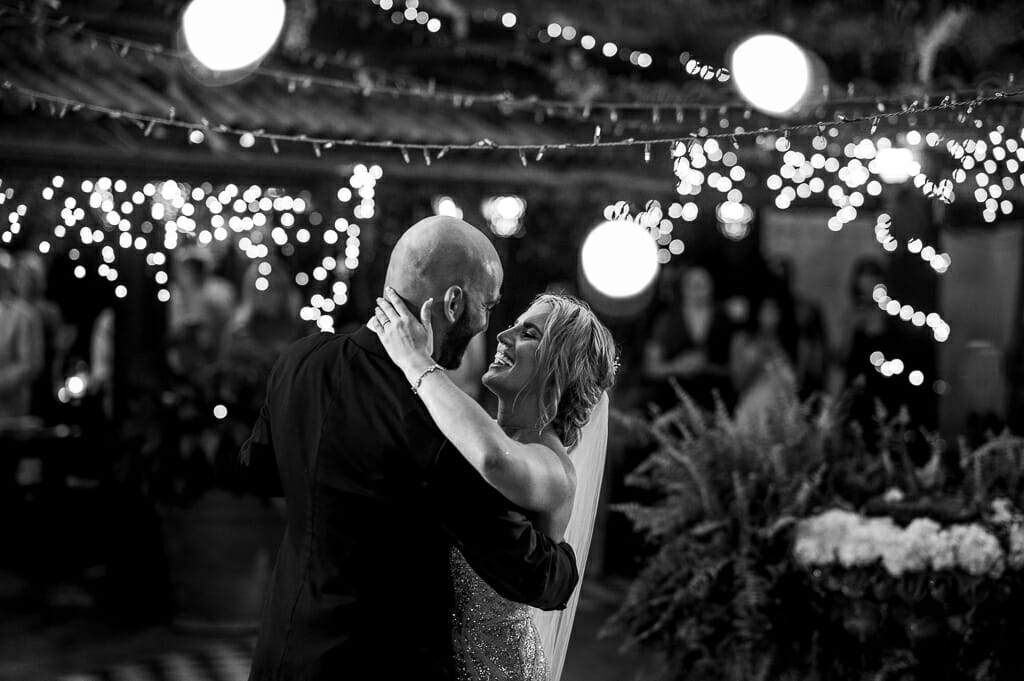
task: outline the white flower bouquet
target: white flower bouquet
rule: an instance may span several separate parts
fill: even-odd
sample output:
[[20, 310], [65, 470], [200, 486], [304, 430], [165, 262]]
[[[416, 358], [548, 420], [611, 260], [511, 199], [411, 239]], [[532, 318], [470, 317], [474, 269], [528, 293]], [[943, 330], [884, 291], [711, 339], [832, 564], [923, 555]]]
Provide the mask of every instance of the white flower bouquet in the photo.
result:
[[944, 528], [929, 518], [918, 518], [902, 529], [890, 518], [870, 518], [848, 511], [833, 509], [800, 521], [796, 528], [793, 553], [798, 563], [804, 566], [840, 565], [846, 568], [870, 565], [880, 561], [890, 575], [898, 577], [907, 572], [960, 569], [974, 576], [1000, 577], [1012, 555], [1012, 565], [1019, 567], [1024, 561], [1024, 523], [1011, 523], [1009, 556], [995, 535], [979, 523], [957, 524]]

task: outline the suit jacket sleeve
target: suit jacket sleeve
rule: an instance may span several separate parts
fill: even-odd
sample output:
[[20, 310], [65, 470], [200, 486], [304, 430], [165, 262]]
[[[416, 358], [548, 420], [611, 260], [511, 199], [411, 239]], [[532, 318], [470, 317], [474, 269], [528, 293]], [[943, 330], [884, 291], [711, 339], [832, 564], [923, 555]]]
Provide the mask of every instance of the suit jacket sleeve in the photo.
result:
[[479, 576], [503, 597], [544, 610], [563, 609], [579, 580], [575, 555], [570, 545], [564, 542], [558, 544], [535, 528], [520, 511], [485, 481], [449, 443], [441, 445], [435, 465], [429, 475], [426, 488], [429, 501], [439, 512], [442, 526]]
[[[242, 481], [247, 491], [260, 496], [276, 497], [284, 495], [283, 488], [277, 464], [272, 435], [269, 399], [269, 394], [262, 406], [258, 417], [250, 436], [242, 446], [239, 457]], [[268, 388], [273, 378], [268, 381]]]

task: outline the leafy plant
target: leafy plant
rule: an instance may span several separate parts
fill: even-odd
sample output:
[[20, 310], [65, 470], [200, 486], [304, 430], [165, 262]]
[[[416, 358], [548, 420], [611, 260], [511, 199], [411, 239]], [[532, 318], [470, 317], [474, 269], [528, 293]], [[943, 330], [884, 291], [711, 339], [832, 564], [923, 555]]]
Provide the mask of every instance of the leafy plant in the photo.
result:
[[[990, 522], [992, 499], [1018, 509], [1024, 501], [1024, 446], [1004, 437], [958, 458], [949, 458], [939, 437], [913, 428], [905, 412], [890, 414], [878, 407], [874, 442], [866, 442], [862, 431], [845, 417], [844, 401], [817, 397], [800, 403], [791, 385], [779, 382], [774, 399], [753, 420], [733, 418], [720, 403], [712, 414], [702, 411], [677, 387], [678, 405], [649, 419], [626, 417], [627, 426], [655, 450], [629, 477], [629, 483], [647, 492], [650, 501], [620, 506], [654, 550], [607, 629], [626, 633], [626, 645], [656, 652], [663, 662], [654, 676], [666, 679], [875, 679], [934, 678], [1009, 679], [1024, 663], [1004, 631], [1019, 632], [1024, 622], [1024, 583], [1018, 570], [976, 576], [961, 570], [921, 570], [894, 576], [879, 562], [855, 566], [802, 564], [794, 558], [794, 538], [801, 521], [820, 511], [836, 507], [905, 524], [923, 516], [943, 523]], [[1010, 551], [1024, 551], [1024, 515], [1013, 539], [1007, 529], [990, 529]]]

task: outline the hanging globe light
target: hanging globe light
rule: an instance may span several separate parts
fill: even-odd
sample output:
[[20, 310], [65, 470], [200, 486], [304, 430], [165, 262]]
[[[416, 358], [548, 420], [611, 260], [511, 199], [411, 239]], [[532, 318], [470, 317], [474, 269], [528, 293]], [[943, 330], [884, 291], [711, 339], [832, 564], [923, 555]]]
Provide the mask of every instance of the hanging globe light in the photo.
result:
[[734, 84], [741, 96], [755, 108], [767, 114], [781, 116], [794, 113], [807, 103], [814, 88], [824, 77], [824, 66], [817, 57], [786, 37], [775, 34], [758, 34], [745, 39], [732, 49], [729, 58], [729, 66]]
[[659, 267], [656, 242], [644, 228], [634, 222], [626, 220], [615, 220], [602, 223], [593, 229], [584, 241], [581, 251], [581, 265], [584, 276], [597, 292], [611, 298], [629, 298], [640, 294], [653, 282]]
[[283, 28], [285, 16], [285, 0], [192, 0], [186, 8], [182, 16], [182, 36], [189, 51], [202, 66], [214, 72], [228, 72], [243, 69], [261, 60], [273, 47]]

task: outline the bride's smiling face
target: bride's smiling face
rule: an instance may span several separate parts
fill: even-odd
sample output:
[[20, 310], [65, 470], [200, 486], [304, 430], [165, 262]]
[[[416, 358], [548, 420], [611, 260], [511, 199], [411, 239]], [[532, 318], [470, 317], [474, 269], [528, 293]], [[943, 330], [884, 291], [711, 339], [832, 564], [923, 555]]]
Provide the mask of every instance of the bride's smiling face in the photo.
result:
[[531, 306], [512, 326], [498, 334], [497, 350], [486, 373], [483, 377], [483, 384], [495, 394], [517, 395], [523, 392], [534, 380], [537, 367], [537, 354], [543, 337], [544, 329], [551, 311], [551, 305], [546, 303], [538, 303]]

